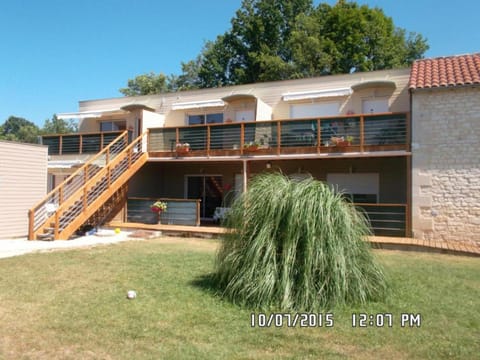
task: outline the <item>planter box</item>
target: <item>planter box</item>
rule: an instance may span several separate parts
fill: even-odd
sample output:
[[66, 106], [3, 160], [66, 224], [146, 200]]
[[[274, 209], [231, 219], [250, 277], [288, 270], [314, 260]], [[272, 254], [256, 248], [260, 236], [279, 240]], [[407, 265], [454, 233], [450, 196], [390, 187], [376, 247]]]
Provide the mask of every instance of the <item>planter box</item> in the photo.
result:
[[351, 146], [351, 142], [347, 141], [338, 141], [336, 144], [337, 147], [342, 147]]
[[186, 154], [189, 153], [190, 149], [190, 148], [181, 147], [177, 147], [176, 149], [176, 153], [180, 155], [182, 154]]

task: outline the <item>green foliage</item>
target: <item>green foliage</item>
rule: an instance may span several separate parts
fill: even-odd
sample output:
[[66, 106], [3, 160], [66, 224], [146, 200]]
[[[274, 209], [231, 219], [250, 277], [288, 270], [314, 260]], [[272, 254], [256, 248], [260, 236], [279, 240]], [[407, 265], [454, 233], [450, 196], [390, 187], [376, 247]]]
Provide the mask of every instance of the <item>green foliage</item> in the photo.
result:
[[0, 140], [5, 140], [21, 142], [30, 143], [37, 143], [40, 132], [39, 128], [33, 123], [25, 119], [20, 117], [10, 116], [0, 127]]
[[150, 73], [137, 76], [133, 79], [129, 79], [128, 83], [126, 88], [122, 88], [119, 90], [123, 95], [128, 96], [147, 95], [161, 93], [167, 91], [167, 77], [163, 74], [156, 74], [150, 71]]
[[198, 75], [200, 64], [200, 59], [198, 56], [196, 60], [192, 60], [186, 63], [182, 63], [182, 73], [180, 76], [170, 75], [167, 80], [168, 91], [174, 92], [194, 89], [198, 89], [200, 86]]
[[272, 307], [286, 311], [314, 311], [346, 303], [363, 303], [369, 300], [382, 298], [386, 292], [386, 284], [382, 270], [374, 261], [365, 237], [369, 232], [368, 221], [338, 194], [334, 194], [327, 185], [311, 178], [303, 181], [291, 180], [280, 174], [262, 174], [251, 180], [248, 191], [234, 203], [224, 224], [234, 231], [226, 235], [218, 255], [216, 269], [216, 280], [224, 295], [233, 301], [256, 308]]
[[39, 128], [32, 122], [20, 117], [10, 116], [0, 127], [0, 140], [5, 140], [29, 143], [38, 143], [38, 137], [43, 134], [60, 134], [73, 133], [78, 131], [78, 125], [73, 120], [67, 121], [60, 119], [54, 114], [51, 119], [46, 119], [43, 128]]
[[386, 16], [380, 8], [371, 8], [366, 5], [359, 5], [353, 1], [340, 0], [333, 6], [326, 3], [321, 3], [315, 7], [311, 0], [243, 0], [241, 6], [231, 21], [232, 28], [212, 41], [207, 41], [196, 59], [182, 64], [182, 74], [178, 76], [149, 73], [128, 81], [128, 87], [119, 90], [126, 96], [154, 94], [169, 91], [175, 91], [259, 82], [300, 78], [324, 75], [396, 68], [409, 66], [415, 59], [421, 58], [428, 48], [427, 41], [421, 35], [404, 30], [395, 26], [391, 17]]
[[354, 2], [340, 0], [333, 6], [326, 4], [320, 4], [315, 8], [310, 1], [304, 0], [293, 1], [285, 0], [244, 0], [241, 8], [232, 20], [232, 28], [213, 43], [204, 48], [199, 73], [200, 83], [205, 87], [317, 76], [327, 74], [349, 73], [353, 71], [367, 71], [403, 67], [410, 65], [412, 61], [423, 56], [428, 47], [426, 40], [420, 35], [413, 33], [406, 34], [406, 30], [395, 27], [391, 18], [386, 16], [381, 9], [358, 5]]
[[42, 133], [47, 134], [63, 134], [74, 133], [78, 131], [78, 125], [75, 120], [70, 120], [66, 121], [66, 120], [57, 118], [55, 113], [52, 118], [46, 120], [42, 129]]

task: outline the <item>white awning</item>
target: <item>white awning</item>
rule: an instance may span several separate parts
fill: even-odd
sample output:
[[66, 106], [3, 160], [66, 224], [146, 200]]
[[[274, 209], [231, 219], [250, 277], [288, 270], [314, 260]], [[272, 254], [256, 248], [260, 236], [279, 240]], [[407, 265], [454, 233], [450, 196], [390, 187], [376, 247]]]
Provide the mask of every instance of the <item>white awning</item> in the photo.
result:
[[115, 113], [124, 113], [123, 109], [118, 108], [114, 108], [116, 109], [110, 109], [90, 111], [77, 112], [65, 113], [61, 113], [57, 114], [57, 118], [60, 119], [77, 119], [92, 118], [96, 118], [100, 117], [104, 115]]
[[225, 105], [224, 101], [220, 99], [214, 99], [212, 100], [199, 101], [189, 102], [183, 102], [173, 103], [172, 106], [172, 110], [180, 110], [191, 109], [200, 108], [217, 107], [221, 107]]
[[349, 86], [348, 88], [340, 88], [334, 89], [320, 90], [300, 92], [291, 92], [283, 94], [282, 93], [283, 101], [291, 101], [311, 99], [330, 97], [341, 97], [348, 96], [352, 94], [352, 90]]

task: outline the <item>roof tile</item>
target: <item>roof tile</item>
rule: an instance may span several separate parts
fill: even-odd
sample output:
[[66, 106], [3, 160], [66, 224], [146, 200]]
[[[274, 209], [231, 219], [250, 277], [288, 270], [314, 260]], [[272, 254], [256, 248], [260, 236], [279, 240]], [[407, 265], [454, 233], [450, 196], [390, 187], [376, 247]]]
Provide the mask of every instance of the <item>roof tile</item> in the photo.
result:
[[409, 89], [448, 87], [452, 87], [466, 85], [473, 85], [480, 84], [480, 53], [472, 54], [416, 60], [413, 64], [411, 70], [409, 84]]

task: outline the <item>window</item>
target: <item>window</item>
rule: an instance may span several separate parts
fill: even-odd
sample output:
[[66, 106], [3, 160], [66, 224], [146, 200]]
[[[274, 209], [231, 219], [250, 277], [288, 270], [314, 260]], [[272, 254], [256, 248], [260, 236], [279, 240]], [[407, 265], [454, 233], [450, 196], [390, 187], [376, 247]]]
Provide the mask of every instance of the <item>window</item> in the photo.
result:
[[126, 130], [126, 121], [124, 120], [120, 120], [116, 121], [106, 121], [100, 122], [100, 130], [101, 132], [114, 131], [121, 131]]
[[334, 186], [335, 191], [342, 192], [346, 198], [350, 199], [353, 203], [378, 203], [379, 197], [379, 173], [327, 173], [327, 184]]
[[299, 118], [309, 118], [325, 116], [334, 116], [339, 114], [340, 104], [339, 102], [329, 102], [327, 103], [322, 103], [298, 104], [290, 106], [290, 117], [294, 119]]
[[210, 114], [206, 114], [188, 115], [188, 125], [210, 124], [213, 123], [223, 123], [223, 113], [214, 113]]

